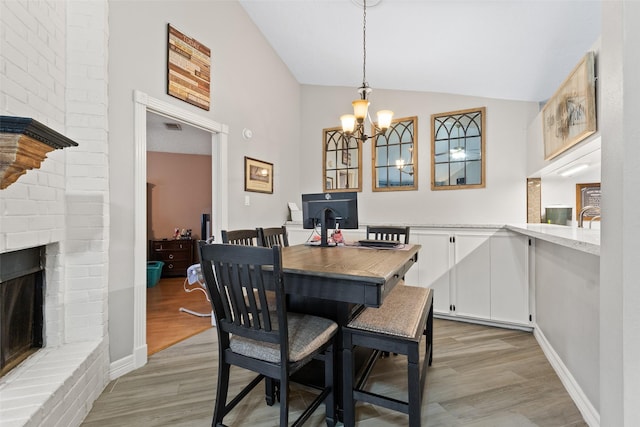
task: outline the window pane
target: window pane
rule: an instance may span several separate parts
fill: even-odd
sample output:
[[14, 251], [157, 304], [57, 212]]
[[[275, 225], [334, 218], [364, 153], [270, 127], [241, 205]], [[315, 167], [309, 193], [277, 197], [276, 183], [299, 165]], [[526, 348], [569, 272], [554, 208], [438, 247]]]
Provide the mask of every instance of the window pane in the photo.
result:
[[401, 184], [400, 179], [400, 171], [395, 167], [390, 167], [389, 169], [388, 167], [389, 179], [389, 186], [398, 186]]
[[465, 184], [465, 175], [464, 162], [456, 162], [454, 163], [450, 163], [450, 185], [458, 185]]
[[466, 176], [467, 180], [466, 184], [481, 184], [481, 161], [470, 161], [466, 163]]
[[386, 145], [382, 147], [377, 147], [376, 150], [376, 166], [387, 166], [388, 164], [387, 151]]
[[449, 163], [444, 163], [442, 164], [435, 164], [435, 176], [434, 185], [438, 186], [449, 185]]
[[398, 144], [400, 141], [399, 135], [397, 131], [394, 131], [390, 133], [387, 141], [387, 144]]
[[481, 142], [481, 137], [470, 137], [472, 138], [467, 138], [466, 142], [467, 158], [469, 160], [479, 160], [481, 157], [481, 150], [480, 146]]
[[383, 168], [376, 168], [376, 178], [377, 186], [380, 187], [386, 187], [388, 186], [387, 173], [387, 168], [385, 167]]
[[448, 153], [449, 149], [449, 145], [448, 140], [443, 140], [445, 141], [435, 141], [435, 155], [438, 155]]
[[389, 158], [388, 159], [389, 162], [388, 166], [396, 167], [396, 160], [400, 160], [400, 146], [398, 145], [392, 145], [388, 147]]
[[412, 161], [413, 144], [402, 144], [401, 147], [401, 158], [405, 161], [405, 165], [406, 164], [412, 163]]
[[434, 159], [436, 164], [443, 163], [447, 163], [449, 160], [449, 155], [448, 153], [444, 153], [446, 154], [436, 155]]

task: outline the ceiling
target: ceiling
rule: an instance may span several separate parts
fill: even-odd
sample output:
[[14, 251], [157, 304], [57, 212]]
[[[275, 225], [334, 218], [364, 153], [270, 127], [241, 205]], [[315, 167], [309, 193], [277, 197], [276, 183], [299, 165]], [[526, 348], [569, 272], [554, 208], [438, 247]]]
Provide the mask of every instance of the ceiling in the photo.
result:
[[[601, 26], [601, 0], [368, 0], [366, 32], [366, 78], [371, 88], [450, 93], [504, 99], [542, 102], [551, 96], [586, 52], [594, 47], [599, 38]], [[276, 52], [283, 60], [299, 83], [312, 85], [349, 86], [358, 88], [363, 80], [363, 19], [362, 0], [239, 0], [241, 4]]]

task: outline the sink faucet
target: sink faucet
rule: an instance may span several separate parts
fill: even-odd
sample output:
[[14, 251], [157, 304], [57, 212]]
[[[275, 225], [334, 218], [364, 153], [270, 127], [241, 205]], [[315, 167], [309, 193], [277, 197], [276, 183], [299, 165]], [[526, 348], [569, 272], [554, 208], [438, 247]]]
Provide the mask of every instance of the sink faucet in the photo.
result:
[[599, 220], [602, 217], [599, 215], [598, 215], [591, 217], [591, 218], [589, 222], [589, 229], [591, 229], [592, 223], [593, 221], [597, 219]]
[[589, 212], [596, 215], [600, 215], [600, 207], [596, 206], [589, 205], [582, 208], [579, 213], [578, 218], [578, 227], [581, 228], [583, 227], [583, 222], [585, 214]]

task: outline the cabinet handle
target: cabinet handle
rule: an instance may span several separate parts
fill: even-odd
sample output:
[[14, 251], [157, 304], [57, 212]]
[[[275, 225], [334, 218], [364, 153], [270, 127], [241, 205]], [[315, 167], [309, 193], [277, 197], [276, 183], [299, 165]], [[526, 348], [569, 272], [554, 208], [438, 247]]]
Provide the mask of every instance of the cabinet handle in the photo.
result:
[[171, 259], [175, 258], [174, 257], [174, 255], [173, 254], [169, 254], [168, 258]]
[[169, 264], [168, 267], [169, 269], [173, 269], [174, 268], [173, 264]]

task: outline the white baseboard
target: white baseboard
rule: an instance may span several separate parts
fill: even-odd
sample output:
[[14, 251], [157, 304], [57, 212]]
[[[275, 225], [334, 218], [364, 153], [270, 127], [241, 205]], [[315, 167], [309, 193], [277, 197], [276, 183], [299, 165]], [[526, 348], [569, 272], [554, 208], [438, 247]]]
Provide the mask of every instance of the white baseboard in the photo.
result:
[[461, 316], [454, 316], [447, 314], [434, 312], [434, 318], [476, 324], [487, 326], [497, 327], [507, 329], [519, 330], [527, 332], [532, 332], [533, 328], [533, 325], [518, 324], [507, 322], [503, 322], [487, 320], [483, 320], [475, 318], [469, 318]]
[[119, 377], [136, 369], [134, 363], [134, 359], [133, 355], [129, 355], [110, 364], [109, 375], [111, 381]]
[[583, 416], [585, 420], [590, 427], [600, 427], [600, 416], [598, 412], [593, 406], [569, 370], [552, 347], [540, 329], [536, 326], [534, 329], [534, 336], [562, 383]]

